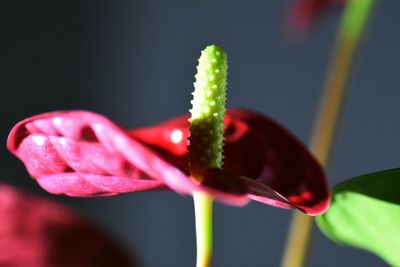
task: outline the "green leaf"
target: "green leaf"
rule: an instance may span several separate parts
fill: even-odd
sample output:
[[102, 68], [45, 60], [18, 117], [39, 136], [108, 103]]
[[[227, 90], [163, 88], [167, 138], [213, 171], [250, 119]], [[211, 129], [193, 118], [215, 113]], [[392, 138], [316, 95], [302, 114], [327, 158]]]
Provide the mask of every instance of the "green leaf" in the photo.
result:
[[400, 266], [400, 169], [394, 169], [381, 172], [373, 173], [354, 178], [339, 184], [334, 187], [332, 194], [332, 202], [328, 211], [315, 219], [323, 233], [333, 240], [339, 243], [367, 250], [379, 256], [393, 266]]

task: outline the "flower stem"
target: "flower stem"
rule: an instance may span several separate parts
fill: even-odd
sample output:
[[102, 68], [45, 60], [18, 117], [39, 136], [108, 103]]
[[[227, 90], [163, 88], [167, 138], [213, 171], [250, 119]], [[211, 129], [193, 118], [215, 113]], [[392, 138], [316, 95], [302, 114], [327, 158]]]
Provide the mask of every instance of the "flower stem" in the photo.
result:
[[[343, 106], [344, 98], [348, 80], [357, 47], [366, 27], [373, 4], [374, 0], [349, 0], [346, 5], [341, 21], [334, 50], [332, 61], [323, 95], [321, 99], [320, 106], [311, 143], [311, 150], [323, 166], [327, 168], [329, 164], [329, 157], [337, 126], [339, 123], [339, 116]], [[301, 267], [305, 264], [307, 257], [313, 223], [313, 219], [299, 212], [295, 212], [292, 219], [283, 259], [281, 267]]]
[[193, 194], [195, 213], [195, 219], [197, 242], [197, 256], [196, 267], [210, 267], [212, 260], [213, 235], [212, 218], [212, 211], [213, 199], [206, 194], [199, 192]]
[[[189, 170], [192, 178], [201, 184], [203, 179], [202, 175], [205, 170], [211, 168], [222, 168], [223, 153], [223, 138], [226, 95], [227, 73], [227, 55], [220, 47], [213, 45], [207, 47], [202, 51], [197, 69], [196, 80], [194, 84], [195, 89], [193, 95], [190, 123], [189, 129], [190, 133], [188, 151], [189, 149]], [[199, 192], [193, 193], [195, 211], [197, 246], [197, 267], [210, 267], [212, 263], [212, 205], [213, 199], [205, 193]]]

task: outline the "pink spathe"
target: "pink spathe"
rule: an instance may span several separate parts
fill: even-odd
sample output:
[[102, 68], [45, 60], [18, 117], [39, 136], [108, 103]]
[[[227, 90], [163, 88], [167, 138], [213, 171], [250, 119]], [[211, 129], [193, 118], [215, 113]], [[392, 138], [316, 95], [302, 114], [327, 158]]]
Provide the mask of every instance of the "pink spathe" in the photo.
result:
[[225, 119], [224, 170], [205, 170], [201, 184], [189, 176], [187, 168], [188, 122], [188, 116], [182, 116], [152, 127], [129, 130], [125, 130], [100, 115], [86, 111], [70, 111], [46, 113], [29, 118], [17, 124], [10, 133], [7, 144], [10, 151], [23, 161], [28, 171], [44, 189], [52, 193], [74, 196], [88, 196], [111, 195], [138, 191], [161, 190], [172, 190], [182, 194], [191, 195], [195, 190], [211, 194], [215, 199], [231, 205], [245, 205], [250, 199], [281, 208], [296, 208], [310, 215], [316, 215], [325, 211], [329, 204], [329, 193], [322, 168], [304, 146], [288, 131], [272, 120], [260, 114], [242, 109], [229, 109]]

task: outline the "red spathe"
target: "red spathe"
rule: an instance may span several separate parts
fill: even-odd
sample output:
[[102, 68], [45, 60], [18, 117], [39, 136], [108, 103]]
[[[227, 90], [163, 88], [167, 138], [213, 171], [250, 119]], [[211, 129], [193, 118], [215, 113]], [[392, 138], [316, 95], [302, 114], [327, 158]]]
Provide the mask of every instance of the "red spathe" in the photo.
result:
[[22, 160], [30, 173], [44, 189], [52, 193], [80, 196], [111, 195], [130, 192], [167, 189], [189, 195], [194, 191], [205, 191], [218, 200], [234, 205], [243, 205], [250, 199], [281, 208], [296, 208], [310, 215], [316, 215], [325, 211], [329, 204], [329, 193], [322, 168], [303, 145], [298, 141], [289, 132], [272, 120], [258, 113], [241, 109], [231, 109], [227, 111], [225, 122], [224, 170], [205, 170], [203, 183], [199, 184], [189, 176], [186, 168], [188, 127], [188, 116], [183, 116], [152, 127], [130, 130], [124, 130], [100, 115], [85, 111], [71, 111], [46, 113], [29, 118], [17, 124], [10, 133], [7, 144], [10, 151]]

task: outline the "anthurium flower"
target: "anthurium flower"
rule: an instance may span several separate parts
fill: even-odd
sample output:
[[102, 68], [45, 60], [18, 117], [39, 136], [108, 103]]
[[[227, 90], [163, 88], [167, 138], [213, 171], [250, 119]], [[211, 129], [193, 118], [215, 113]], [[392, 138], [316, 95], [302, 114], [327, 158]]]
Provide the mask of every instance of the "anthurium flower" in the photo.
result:
[[182, 116], [152, 127], [129, 130], [124, 130], [101, 115], [85, 111], [72, 111], [45, 113], [24, 120], [16, 125], [10, 133], [7, 145], [10, 151], [22, 160], [31, 176], [46, 190], [52, 193], [74, 196], [94, 196], [153, 190], [172, 190], [185, 194], [192, 194], [195, 190], [210, 193], [216, 199], [232, 205], [243, 205], [250, 199], [281, 208], [296, 208], [310, 215], [315, 215], [324, 212], [329, 204], [329, 195], [324, 174], [320, 166], [304, 146], [286, 130], [272, 120], [260, 114], [242, 109], [229, 109], [225, 118], [224, 171], [213, 169], [205, 170], [201, 184], [190, 176], [187, 169], [188, 121], [189, 116]]
[[0, 182], [0, 266], [9, 267], [103, 267], [115, 266], [122, 267], [132, 266], [128, 256], [95, 227], [82, 219], [70, 209], [60, 204], [32, 195]]
[[346, 0], [295, 0], [289, 12], [288, 21], [289, 25], [294, 28], [300, 31], [305, 31], [310, 28], [310, 27], [315, 20], [319, 19], [322, 14], [328, 11], [333, 7], [346, 2]]

